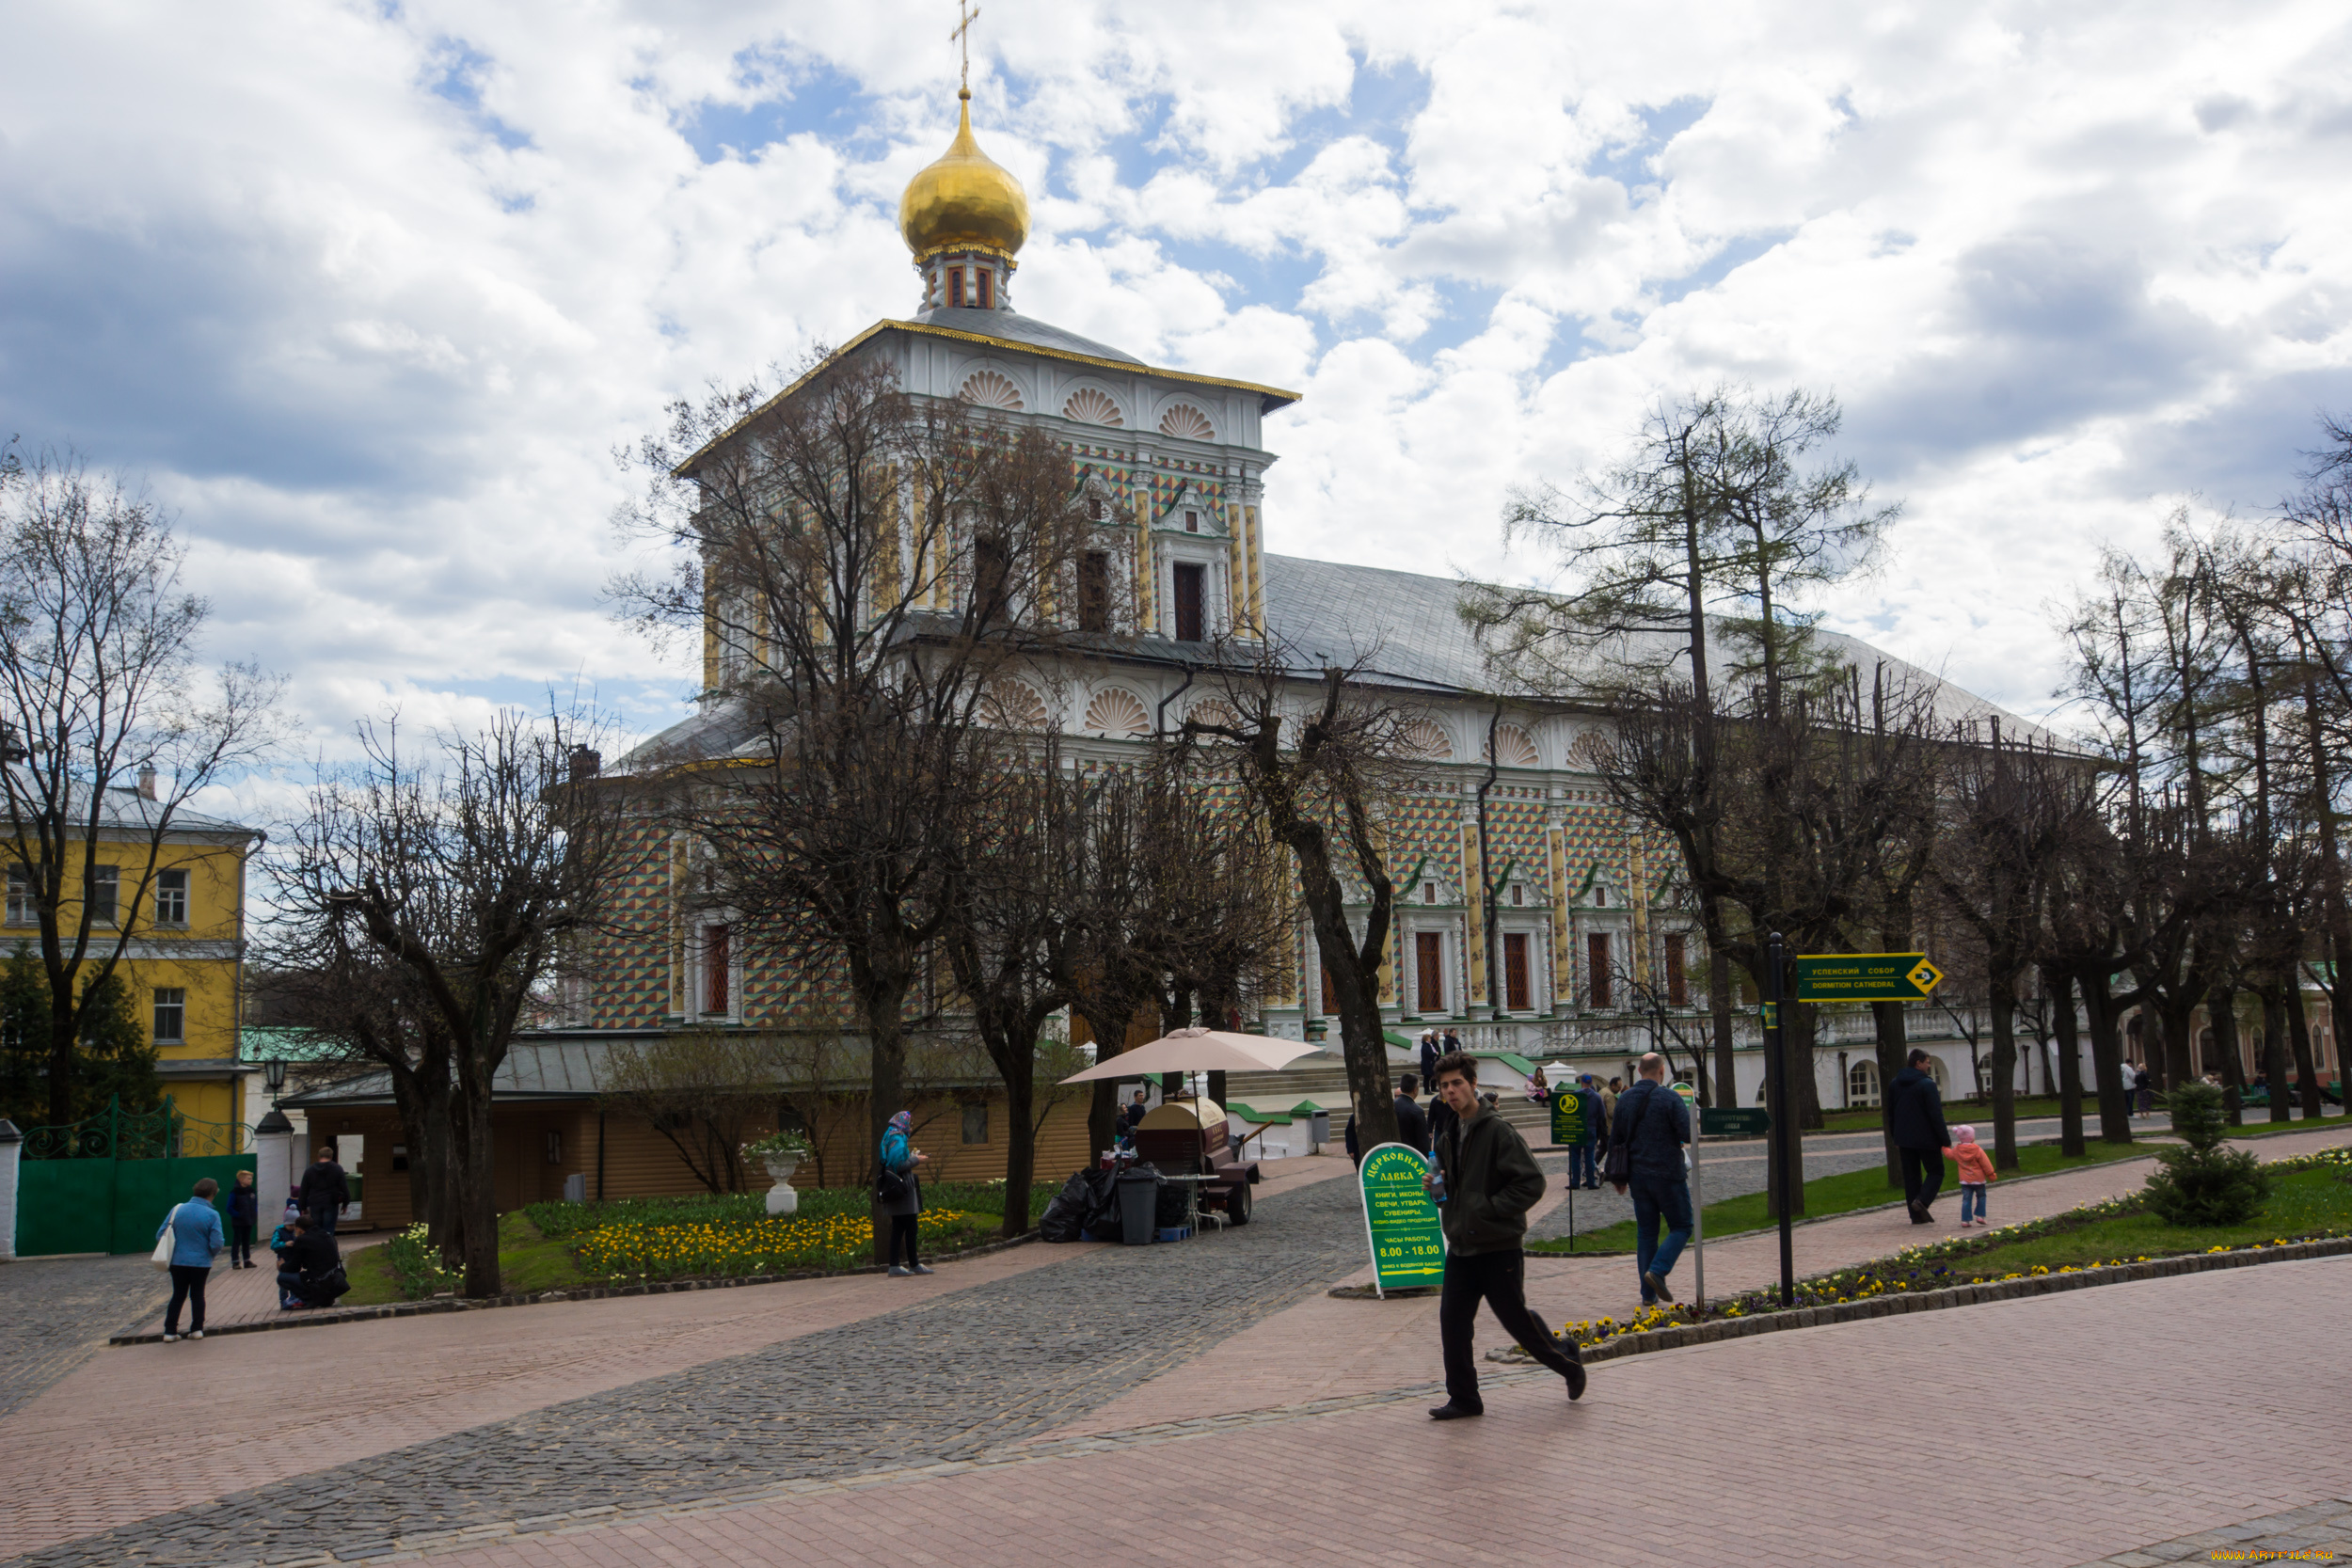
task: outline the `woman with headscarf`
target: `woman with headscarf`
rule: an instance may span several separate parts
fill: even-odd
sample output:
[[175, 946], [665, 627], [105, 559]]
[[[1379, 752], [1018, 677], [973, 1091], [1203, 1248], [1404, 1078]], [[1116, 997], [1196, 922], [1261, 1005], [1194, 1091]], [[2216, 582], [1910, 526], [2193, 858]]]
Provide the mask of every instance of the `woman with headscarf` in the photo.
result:
[[[934, 1271], [919, 1262], [916, 1250], [917, 1223], [921, 1206], [917, 1167], [927, 1162], [928, 1156], [911, 1146], [912, 1114], [903, 1110], [891, 1117], [880, 1147], [879, 1195], [885, 1212], [891, 1216], [888, 1274], [894, 1277], [930, 1274]], [[899, 1262], [902, 1244], [905, 1263]]]

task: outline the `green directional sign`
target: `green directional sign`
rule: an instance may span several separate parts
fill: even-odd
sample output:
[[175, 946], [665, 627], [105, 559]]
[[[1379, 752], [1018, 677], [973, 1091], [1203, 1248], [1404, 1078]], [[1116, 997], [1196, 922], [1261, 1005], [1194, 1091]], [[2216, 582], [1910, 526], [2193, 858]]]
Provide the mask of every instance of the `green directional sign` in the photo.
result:
[[1554, 1145], [1580, 1146], [1586, 1140], [1581, 1099], [1573, 1088], [1564, 1087], [1554, 1091], [1550, 1101], [1550, 1126], [1551, 1141]]
[[1382, 1144], [1367, 1153], [1359, 1171], [1359, 1184], [1378, 1290], [1383, 1294], [1390, 1289], [1441, 1286], [1444, 1276], [1445, 1244], [1438, 1212], [1422, 1187], [1429, 1163], [1418, 1151], [1403, 1144]]
[[1708, 1135], [1758, 1136], [1770, 1131], [1771, 1125], [1770, 1114], [1762, 1108], [1703, 1108], [1699, 1113], [1701, 1133]]
[[1912, 1001], [1928, 999], [1943, 977], [1942, 972], [1930, 962], [1924, 953], [1793, 955], [1788, 960], [1796, 1000], [1806, 1003]]

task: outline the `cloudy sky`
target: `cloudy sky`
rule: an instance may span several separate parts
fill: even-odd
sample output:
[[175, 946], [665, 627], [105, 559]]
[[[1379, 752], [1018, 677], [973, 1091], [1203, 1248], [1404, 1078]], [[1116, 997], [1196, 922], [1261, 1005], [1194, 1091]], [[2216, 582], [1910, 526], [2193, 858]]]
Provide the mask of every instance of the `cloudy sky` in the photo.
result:
[[[1297, 388], [1305, 401], [1270, 422], [1269, 543], [1276, 550], [1428, 571], [1534, 576], [1543, 561], [1504, 557], [1496, 520], [1505, 486], [1607, 459], [1655, 392], [1729, 378], [1832, 390], [1849, 410], [1845, 450], [1906, 513], [1882, 576], [1822, 605], [1831, 622], [2037, 715], [2063, 673], [2050, 617], [2107, 543], [2143, 545], [2181, 501], [2259, 515], [2289, 488], [2317, 407], [2352, 408], [2352, 17], [2338, 0], [2036, 4], [1134, 4], [986, 0], [972, 67], [981, 141], [1030, 191], [1036, 227], [1016, 284], [1019, 308], [1156, 362]], [[610, 621], [601, 588], [630, 553], [607, 520], [628, 483], [611, 456], [678, 393], [753, 374], [916, 303], [894, 214], [903, 182], [943, 149], [954, 126], [953, 6], [935, 0], [614, 3], [74, 3], [13, 11], [0, 77], [0, 434], [73, 446], [143, 479], [180, 515], [216, 612], [212, 649], [281, 669], [314, 743], [372, 712], [452, 721], [578, 679], [641, 729], [676, 717], [688, 678]]]

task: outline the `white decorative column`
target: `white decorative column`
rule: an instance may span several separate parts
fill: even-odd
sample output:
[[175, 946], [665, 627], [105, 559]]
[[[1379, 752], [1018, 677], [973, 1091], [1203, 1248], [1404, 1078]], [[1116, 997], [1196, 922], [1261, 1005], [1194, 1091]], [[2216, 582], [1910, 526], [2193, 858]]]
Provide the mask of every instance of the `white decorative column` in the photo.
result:
[[273, 1106], [256, 1126], [255, 1142], [257, 1158], [256, 1185], [258, 1196], [257, 1229], [264, 1234], [276, 1225], [294, 1183], [293, 1157], [293, 1126], [282, 1111]]
[[0, 1118], [0, 1261], [15, 1259], [20, 1162], [23, 1144], [23, 1134], [7, 1118]]

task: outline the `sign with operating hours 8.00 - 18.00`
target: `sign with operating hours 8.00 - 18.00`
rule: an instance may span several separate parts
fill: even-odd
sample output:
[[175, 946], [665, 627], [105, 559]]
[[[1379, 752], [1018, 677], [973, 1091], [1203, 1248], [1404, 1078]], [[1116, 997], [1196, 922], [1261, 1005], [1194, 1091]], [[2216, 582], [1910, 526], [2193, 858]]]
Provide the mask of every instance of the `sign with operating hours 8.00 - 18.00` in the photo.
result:
[[1378, 1290], [1436, 1287], [1443, 1281], [1445, 1247], [1438, 1212], [1422, 1186], [1430, 1165], [1422, 1155], [1405, 1144], [1382, 1144], [1367, 1153], [1358, 1175]]

